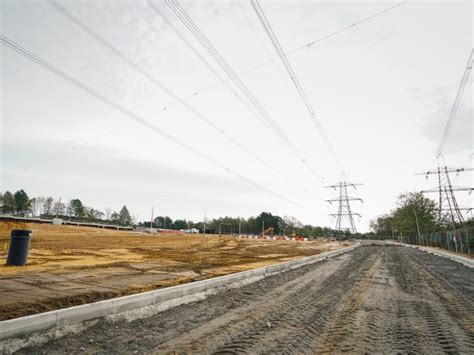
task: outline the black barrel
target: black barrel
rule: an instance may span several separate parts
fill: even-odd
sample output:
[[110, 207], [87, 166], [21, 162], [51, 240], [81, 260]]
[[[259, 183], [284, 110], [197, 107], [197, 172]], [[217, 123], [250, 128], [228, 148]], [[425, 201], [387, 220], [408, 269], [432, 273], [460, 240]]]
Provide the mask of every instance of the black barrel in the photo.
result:
[[29, 249], [31, 238], [32, 230], [22, 230], [16, 229], [11, 231], [10, 240], [7, 261], [7, 265], [11, 265], [22, 266], [27, 263]]

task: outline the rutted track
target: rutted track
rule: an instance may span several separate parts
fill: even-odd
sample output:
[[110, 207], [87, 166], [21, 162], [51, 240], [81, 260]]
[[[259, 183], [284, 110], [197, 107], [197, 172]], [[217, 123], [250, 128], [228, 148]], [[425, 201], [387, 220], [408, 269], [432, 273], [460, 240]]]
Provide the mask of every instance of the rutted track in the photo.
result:
[[352, 252], [324, 262], [303, 267], [264, 279], [254, 284], [224, 292], [199, 302], [174, 308], [150, 318], [131, 322], [109, 323], [102, 321], [81, 333], [55, 340], [38, 347], [22, 349], [22, 352], [73, 353], [84, 351], [99, 353], [129, 352], [150, 353], [154, 352], [203, 353], [261, 353], [368, 352], [401, 352], [432, 353], [447, 352], [470, 353], [474, 352], [474, 316], [471, 308], [474, 303], [474, 270], [451, 261], [416, 250], [397, 246], [362, 246]]

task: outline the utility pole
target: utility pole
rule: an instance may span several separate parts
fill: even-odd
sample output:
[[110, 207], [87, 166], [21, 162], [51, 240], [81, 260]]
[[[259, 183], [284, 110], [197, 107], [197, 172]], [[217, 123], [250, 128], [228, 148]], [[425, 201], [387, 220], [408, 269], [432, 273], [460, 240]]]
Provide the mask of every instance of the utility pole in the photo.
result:
[[341, 181], [336, 185], [325, 186], [328, 188], [332, 188], [337, 191], [339, 191], [339, 198], [325, 200], [331, 204], [334, 202], [338, 202], [338, 212], [329, 216], [336, 217], [336, 222], [335, 229], [338, 231], [342, 231], [344, 226], [344, 221], [347, 220], [349, 225], [348, 229], [353, 233], [357, 232], [353, 216], [357, 216], [361, 217], [362, 216], [358, 213], [353, 212], [350, 205], [350, 201], [359, 201], [363, 202], [362, 198], [350, 197], [348, 194], [347, 187], [353, 187], [355, 190], [357, 186], [363, 185], [356, 183], [349, 183], [345, 181]]
[[264, 220], [262, 220], [262, 237], [264, 234]]
[[239, 237], [241, 234], [241, 219], [239, 216]]
[[205, 236], [206, 234], [206, 223], [207, 225], [206, 211], [204, 214], [204, 220], [203, 222], [204, 226], [204, 230], [203, 232]]
[[443, 211], [448, 216], [451, 224], [454, 228], [458, 224], [463, 224], [464, 222], [462, 211], [469, 211], [473, 210], [472, 206], [463, 208], [459, 207], [454, 191], [467, 191], [470, 195], [474, 189], [471, 187], [453, 187], [451, 181], [450, 174], [456, 173], [457, 175], [464, 172], [474, 171], [474, 168], [463, 168], [465, 167], [458, 168], [443, 166], [440, 165], [439, 159], [441, 155], [438, 155], [438, 167], [434, 170], [416, 174], [414, 175], [425, 175], [427, 179], [431, 175], [437, 175], [438, 187], [431, 189], [420, 191], [423, 193], [438, 193], [438, 221], [443, 222]]
[[416, 223], [418, 236], [418, 242], [421, 243], [421, 237], [419, 224], [417, 214], [416, 207], [414, 211]]
[[150, 228], [150, 233], [153, 227], [153, 221], [154, 207], [152, 207], [151, 213]]

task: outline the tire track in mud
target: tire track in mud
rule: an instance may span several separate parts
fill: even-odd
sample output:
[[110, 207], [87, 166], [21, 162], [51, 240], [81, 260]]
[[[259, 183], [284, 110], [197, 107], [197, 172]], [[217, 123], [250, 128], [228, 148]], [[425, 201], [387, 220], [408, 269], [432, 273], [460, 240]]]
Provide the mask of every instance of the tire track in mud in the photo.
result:
[[[244, 324], [244, 331], [233, 332], [230, 341], [216, 350], [220, 352], [231, 352], [245, 347], [249, 352], [277, 352], [286, 350], [290, 348], [302, 351], [311, 351], [314, 335], [322, 333], [323, 329], [322, 325], [329, 319], [331, 313], [337, 306], [340, 298], [344, 298], [345, 293], [353, 291], [349, 288], [340, 287], [349, 279], [353, 280], [357, 279], [359, 274], [356, 270], [364, 269], [373, 262], [372, 258], [358, 258], [358, 260], [350, 264], [346, 264], [339, 269], [337, 273], [328, 278], [320, 285], [311, 285], [294, 297], [289, 298], [280, 304], [272, 305], [272, 310], [268, 315], [269, 324]], [[332, 291], [337, 293], [327, 297], [327, 293]]]
[[408, 257], [405, 262], [410, 271], [411, 283], [417, 286], [410, 289], [412, 308], [415, 312], [414, 317], [421, 323], [424, 319], [428, 330], [422, 342], [427, 343], [427, 337], [432, 345], [437, 343], [437, 346], [432, 346], [434, 351], [440, 352], [455, 352], [462, 344], [466, 344], [472, 351], [474, 348], [474, 315], [472, 311], [472, 306], [474, 302], [473, 294], [469, 295], [459, 292], [449, 284], [448, 280], [440, 277], [436, 269], [430, 269], [423, 264], [419, 257], [418, 253], [414, 253], [410, 250], [403, 249], [403, 251]]
[[[303, 314], [311, 310], [317, 302], [323, 300], [322, 295], [327, 291], [333, 289], [335, 285], [349, 270], [334, 274], [334, 268], [331, 264], [343, 264], [343, 259], [347, 259], [347, 256], [343, 256], [336, 260], [331, 260], [326, 263], [318, 265], [315, 271], [315, 265], [309, 273], [305, 273], [300, 277], [295, 278], [289, 283], [292, 287], [273, 290], [267, 294], [265, 298], [257, 303], [253, 303], [236, 312], [243, 315], [235, 320], [234, 314], [226, 314], [221, 317], [221, 321], [189, 334], [165, 344], [159, 349], [163, 351], [186, 349], [189, 345], [193, 351], [197, 351], [205, 345], [209, 351], [209, 345], [212, 344], [212, 350], [220, 352], [237, 352], [264, 343], [266, 338], [269, 338], [270, 343], [274, 343], [276, 335], [274, 331], [278, 332], [284, 327], [292, 326], [301, 330], [300, 322], [294, 318], [294, 314]], [[361, 257], [360, 262], [365, 262]]]
[[202, 301], [174, 308], [147, 319], [130, 322], [109, 323], [102, 321], [80, 334], [51, 341], [42, 346], [22, 349], [21, 353], [77, 353], [83, 351], [101, 354], [118, 353], [226, 353], [335, 353], [341, 352], [364, 353], [471, 353], [474, 348], [474, 322], [472, 314], [474, 271], [451, 261], [416, 250], [395, 246], [362, 246], [348, 254], [316, 264], [306, 266], [266, 278], [256, 283], [217, 294]]

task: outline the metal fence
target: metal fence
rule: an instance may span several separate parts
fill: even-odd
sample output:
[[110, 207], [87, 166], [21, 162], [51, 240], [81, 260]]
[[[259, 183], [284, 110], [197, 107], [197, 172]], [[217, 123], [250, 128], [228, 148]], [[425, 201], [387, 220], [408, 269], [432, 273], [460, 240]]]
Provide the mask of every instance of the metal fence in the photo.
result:
[[399, 237], [399, 240], [404, 243], [426, 246], [439, 247], [450, 251], [469, 254], [474, 254], [474, 228], [464, 228], [453, 231], [444, 231], [433, 233], [423, 233], [418, 236], [405, 236]]

